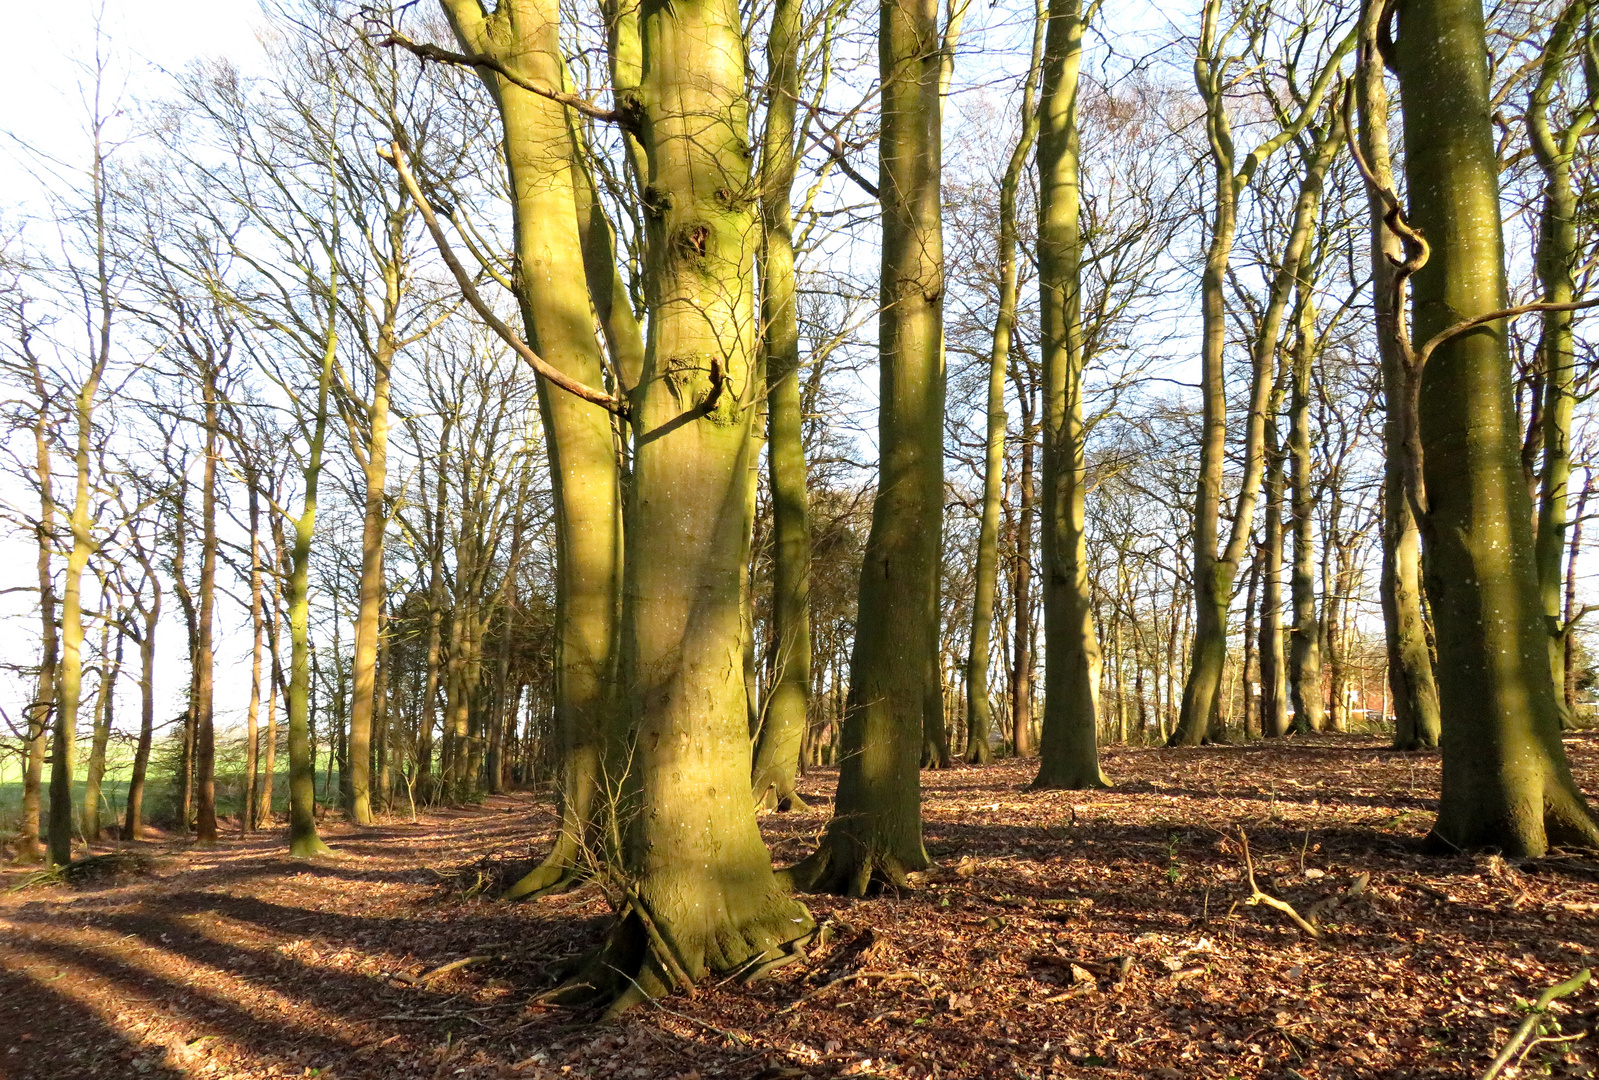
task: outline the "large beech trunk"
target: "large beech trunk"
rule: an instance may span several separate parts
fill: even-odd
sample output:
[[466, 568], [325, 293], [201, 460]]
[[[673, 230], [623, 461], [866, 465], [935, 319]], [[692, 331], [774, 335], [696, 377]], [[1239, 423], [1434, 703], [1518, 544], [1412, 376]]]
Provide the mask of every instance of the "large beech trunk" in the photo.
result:
[[[539, 380], [539, 403], [547, 441], [556, 511], [556, 627], [555, 722], [561, 773], [561, 829], [547, 859], [506, 893], [509, 898], [533, 895], [566, 884], [583, 865], [581, 850], [604, 832], [595, 826], [620, 778], [617, 684], [622, 549], [621, 488], [611, 416], [604, 409]], [[592, 387], [603, 385], [604, 367], [593, 316], [597, 312], [625, 379], [636, 336], [625, 296], [618, 295], [614, 255], [601, 250], [611, 235], [574, 153], [577, 136], [565, 107], [481, 69], [500, 111], [512, 193], [520, 307], [529, 343], [553, 366]], [[566, 79], [556, 5], [548, 0], [506, 0], [489, 16], [475, 0], [450, 0], [444, 5], [458, 39], [471, 51], [496, 54], [525, 77], [547, 86], [564, 86]], [[464, 735], [464, 697], [453, 721], [457, 736]]]
[[800, 887], [862, 895], [876, 883], [904, 883], [906, 873], [929, 864], [921, 836], [919, 763], [924, 734], [925, 685], [936, 613], [943, 490], [942, 252], [939, 141], [941, 51], [936, 0], [887, 0], [880, 9], [881, 120], [879, 182], [883, 227], [881, 259], [879, 477], [861, 571], [857, 624], [839, 752], [840, 772], [835, 810], [819, 849], [788, 872]]
[[1038, 161], [1040, 191], [1038, 255], [1040, 283], [1043, 376], [1042, 577], [1045, 632], [1045, 697], [1036, 788], [1091, 788], [1107, 784], [1098, 762], [1097, 723], [1101, 657], [1094, 624], [1086, 541], [1086, 470], [1083, 380], [1085, 361], [1080, 314], [1080, 271], [1083, 247], [1080, 225], [1078, 90], [1084, 22], [1081, 0], [1052, 0], [1045, 44]]
[[621, 808], [624, 913], [603, 948], [562, 997], [609, 1000], [611, 1013], [712, 973], [728, 973], [785, 956], [784, 946], [810, 931], [811, 918], [779, 885], [757, 827], [750, 789], [751, 760], [743, 673], [742, 572], [747, 556], [753, 418], [760, 393], [752, 293], [755, 222], [750, 209], [743, 54], [739, 10], [731, 0], [679, 0], [640, 7], [643, 80], [625, 96], [645, 155], [646, 277], [650, 335], [641, 380], [629, 395], [634, 457], [627, 507], [622, 684], [626, 686], [631, 736], [630, 772]]
[[[1436, 628], [1443, 759], [1441, 800], [1432, 835], [1450, 849], [1492, 847], [1510, 856], [1540, 855], [1552, 844], [1599, 846], [1599, 828], [1571, 775], [1560, 738], [1560, 709], [1550, 672], [1549, 643], [1533, 552], [1530, 502], [1520, 468], [1518, 430], [1502, 319], [1454, 336], [1435, 348], [1421, 375], [1420, 426], [1427, 503], [1425, 581]], [[1431, 243], [1431, 256], [1414, 278], [1414, 339], [1424, 342], [1466, 318], [1503, 310], [1507, 303], [1485, 37], [1480, 0], [1407, 0], [1396, 48], [1406, 130], [1410, 221]]]

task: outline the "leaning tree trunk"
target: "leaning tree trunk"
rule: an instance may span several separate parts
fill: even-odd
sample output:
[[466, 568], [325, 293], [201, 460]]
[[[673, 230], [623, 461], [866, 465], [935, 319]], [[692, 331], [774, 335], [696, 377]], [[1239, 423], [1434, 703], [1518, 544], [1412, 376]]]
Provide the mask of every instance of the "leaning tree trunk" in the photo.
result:
[[[1392, 333], [1388, 331], [1402, 315], [1396, 308], [1393, 284], [1397, 261], [1403, 257], [1401, 242], [1384, 220], [1387, 208], [1379, 193], [1368, 188], [1372, 282], [1385, 403], [1381, 594], [1389, 683], [1395, 718], [1394, 749], [1411, 750], [1437, 746], [1439, 737], [1438, 696], [1422, 610], [1420, 533], [1405, 488], [1406, 425], [1409, 414], [1403, 406], [1406, 383], [1404, 361]], [[1363, 11], [1356, 88], [1360, 120], [1360, 148], [1378, 183], [1390, 189], [1394, 186], [1388, 125], [1389, 105], [1385, 71], [1378, 51], [1380, 3], [1369, 3]]]
[[[1436, 629], [1443, 760], [1441, 799], [1432, 836], [1452, 849], [1493, 847], [1510, 856], [1537, 856], [1553, 844], [1599, 845], [1599, 828], [1571, 774], [1563, 749], [1533, 548], [1530, 501], [1522, 476], [1503, 320], [1494, 320], [1437, 344], [1421, 373], [1420, 428], [1427, 507], [1425, 581]], [[1414, 278], [1415, 339], [1423, 342], [1464, 320], [1507, 307], [1498, 182], [1483, 16], [1479, 0], [1408, 0], [1396, 49], [1406, 130], [1411, 224], [1431, 242], [1431, 257]]]
[[742, 673], [741, 577], [746, 558], [752, 415], [760, 395], [752, 292], [755, 221], [744, 193], [750, 188], [740, 9], [730, 0], [681, 0], [673, 5], [646, 5], [641, 13], [644, 79], [625, 95], [646, 156], [646, 268], [650, 337], [641, 383], [628, 396], [635, 453], [626, 532], [623, 669], [633, 741], [621, 869], [626, 886], [626, 910], [598, 955], [564, 996], [609, 1001], [611, 1014], [712, 973], [727, 973], [783, 956], [783, 946], [809, 932], [811, 918], [779, 885], [757, 827], [749, 785], [751, 765]]
[[126, 795], [125, 815], [122, 840], [139, 840], [143, 828], [142, 805], [154, 731], [154, 677], [156, 634], [161, 608], [161, 594], [159, 582], [152, 567], [146, 565], [146, 573], [152, 583], [153, 595], [151, 605], [144, 613], [144, 624], [140, 638], [140, 726], [131, 775]]
[[1097, 722], [1101, 656], [1094, 625], [1086, 541], [1086, 466], [1083, 380], [1085, 360], [1080, 311], [1080, 272], [1083, 247], [1080, 225], [1078, 86], [1085, 21], [1080, 0], [1054, 0], [1050, 5], [1043, 63], [1039, 147], [1039, 265], [1043, 375], [1042, 578], [1045, 630], [1045, 703], [1040, 745], [1040, 767], [1032, 786], [1075, 789], [1106, 786], [1097, 753]]
[[880, 9], [881, 121], [879, 181], [883, 234], [881, 255], [879, 477], [860, 578], [857, 627], [840, 749], [840, 773], [834, 814], [818, 850], [788, 872], [799, 887], [861, 895], [878, 882], [904, 883], [906, 873], [928, 865], [921, 834], [919, 771], [927, 658], [937, 644], [927, 638], [937, 604], [937, 569], [943, 494], [942, 250], [938, 121], [941, 55], [937, 0], [887, 0]]
[[[540, 379], [538, 387], [541, 415], [547, 440], [556, 513], [556, 624], [555, 723], [561, 773], [561, 828], [546, 860], [508, 890], [507, 898], [530, 896], [565, 885], [583, 866], [583, 846], [596, 842], [599, 822], [619, 782], [617, 676], [622, 550], [621, 491], [611, 414]], [[578, 173], [574, 126], [565, 106], [531, 92], [486, 69], [479, 69], [500, 110], [512, 193], [520, 307], [529, 342], [552, 365], [589, 386], [602, 386], [604, 363], [595, 331], [594, 310], [625, 371], [630, 335], [626, 296], [614, 296], [615, 271], [593, 247], [610, 236]], [[458, 40], [471, 51], [495, 54], [534, 83], [558, 88], [566, 84], [557, 8], [550, 0], [505, 2], [489, 17], [475, 0], [448, 0], [446, 7]], [[591, 205], [583, 228], [579, 228], [579, 197]], [[609, 286], [592, 301], [590, 280]], [[591, 258], [584, 260], [584, 239], [590, 239]]]

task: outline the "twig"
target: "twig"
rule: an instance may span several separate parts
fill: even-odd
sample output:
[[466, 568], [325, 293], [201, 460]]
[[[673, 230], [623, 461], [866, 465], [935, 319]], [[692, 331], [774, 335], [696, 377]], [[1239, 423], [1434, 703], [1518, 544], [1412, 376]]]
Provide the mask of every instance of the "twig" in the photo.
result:
[[403, 34], [392, 33], [377, 42], [379, 46], [401, 48], [426, 61], [491, 70], [515, 85], [527, 91], [565, 105], [596, 120], [615, 123], [627, 130], [636, 132], [638, 127], [637, 118], [625, 109], [605, 109], [579, 96], [538, 84], [514, 72], [500, 60], [488, 54], [454, 52], [432, 44], [413, 42]]
[[803, 996], [781, 1010], [776, 1015], [780, 1016], [793, 1011], [814, 998], [845, 984], [871, 978], [880, 978], [885, 983], [910, 981], [928, 985], [926, 977], [922, 973], [911, 971], [893, 972], [871, 971], [863, 971], [839, 976], [823, 986]]
[[1239, 832], [1245, 864], [1247, 880], [1250, 890], [1250, 896], [1243, 902], [1249, 906], [1265, 905], [1285, 914], [1304, 932], [1313, 938], [1320, 939], [1320, 935], [1317, 929], [1307, 921], [1287, 902], [1271, 896], [1260, 890], [1256, 881], [1253, 864], [1245, 831], [1240, 827]]
[[439, 966], [420, 975], [406, 980], [415, 985], [420, 985], [432, 979], [456, 970], [479, 963], [496, 959], [495, 955], [476, 955], [461, 958]]
[[1541, 993], [1525, 1018], [1483, 1074], [1480, 1080], [1494, 1080], [1509, 1062], [1516, 1052], [1542, 1024], [1547, 1016], [1550, 1005], [1557, 999], [1575, 993], [1591, 980], [1591, 970], [1585, 967], [1569, 980], [1548, 988]]

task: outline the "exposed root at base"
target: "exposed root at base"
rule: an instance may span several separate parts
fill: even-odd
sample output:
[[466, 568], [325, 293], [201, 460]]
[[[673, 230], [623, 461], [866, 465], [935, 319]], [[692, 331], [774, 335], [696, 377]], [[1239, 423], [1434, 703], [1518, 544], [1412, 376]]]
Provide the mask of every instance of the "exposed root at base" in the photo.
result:
[[[793, 891], [860, 897], [877, 894], [887, 888], [906, 888], [910, 886], [908, 874], [931, 866], [931, 861], [923, 852], [918, 860], [906, 860], [886, 852], [871, 850], [851, 840], [841, 840], [829, 835], [817, 850], [797, 864], [776, 872], [780, 883]], [[840, 848], [852, 849], [846, 858]]]
[[[708, 975], [725, 975], [749, 984], [787, 964], [806, 959], [806, 946], [824, 939], [832, 931], [828, 922], [816, 927], [803, 905], [793, 905], [803, 914], [803, 921], [784, 915], [782, 907], [764, 918], [717, 936], [714, 959], [702, 948], [686, 956], [637, 891], [630, 888], [604, 943], [575, 962], [571, 973], [552, 989], [532, 999], [536, 1002], [575, 1008], [600, 1008], [599, 1022], [610, 1022], [630, 1009], [680, 990], [692, 996], [696, 982]], [[795, 921], [802, 921], [805, 932], [795, 937], [786, 937]]]

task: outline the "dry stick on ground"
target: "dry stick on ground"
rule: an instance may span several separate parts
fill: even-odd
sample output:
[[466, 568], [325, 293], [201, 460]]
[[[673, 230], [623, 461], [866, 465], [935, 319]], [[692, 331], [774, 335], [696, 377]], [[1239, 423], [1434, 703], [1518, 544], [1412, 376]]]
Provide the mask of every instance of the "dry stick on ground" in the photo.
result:
[[1569, 980], [1546, 989], [1541, 993], [1525, 1018], [1487, 1069], [1482, 1075], [1481, 1080], [1494, 1080], [1520, 1048], [1542, 1025], [1548, 1014], [1549, 1006], [1557, 999], [1575, 993], [1591, 980], [1591, 970], [1585, 967]]
[[1240, 828], [1239, 833], [1245, 865], [1247, 883], [1250, 889], [1250, 896], [1242, 902], [1250, 906], [1265, 905], [1273, 908], [1287, 915], [1300, 929], [1313, 938], [1320, 939], [1319, 931], [1301, 916], [1291, 904], [1260, 891], [1256, 880], [1246, 833]]

